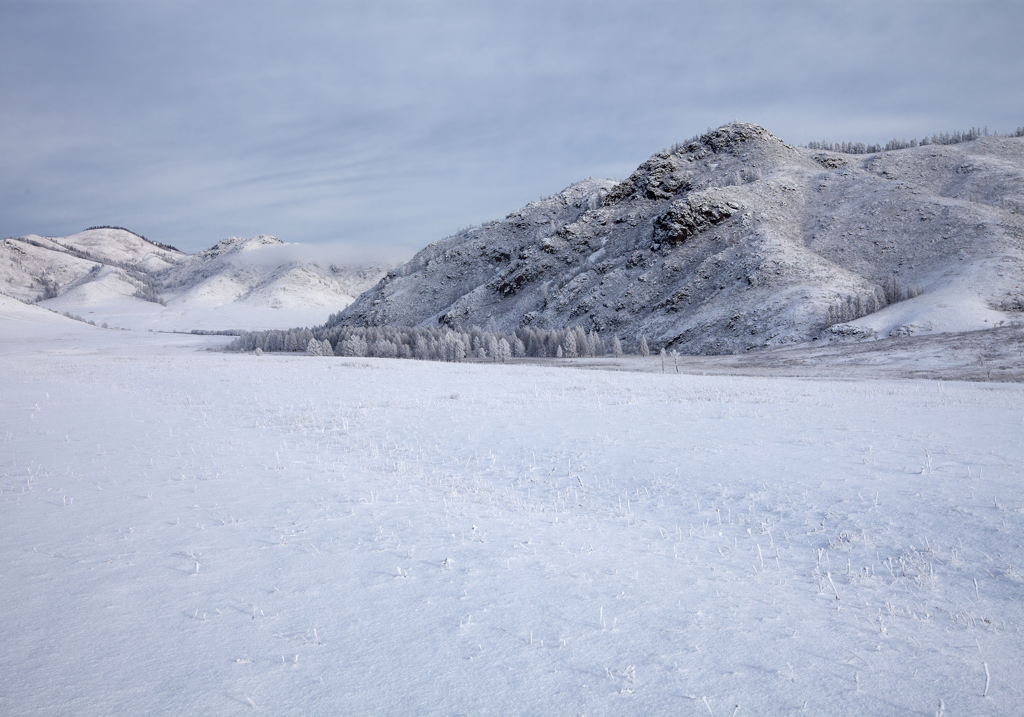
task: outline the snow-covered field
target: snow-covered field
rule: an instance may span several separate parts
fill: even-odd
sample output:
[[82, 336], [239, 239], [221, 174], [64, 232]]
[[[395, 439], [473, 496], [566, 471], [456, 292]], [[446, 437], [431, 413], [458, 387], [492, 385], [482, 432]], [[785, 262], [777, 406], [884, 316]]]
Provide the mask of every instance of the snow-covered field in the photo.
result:
[[0, 709], [4, 715], [268, 714], [607, 715], [993, 715], [1018, 713], [1024, 703], [1024, 548], [1024, 392], [1021, 385], [898, 380], [818, 380], [567, 369], [557, 367], [226, 354], [201, 350], [225, 339], [107, 331], [68, 322], [30, 332], [7, 319], [0, 328]]

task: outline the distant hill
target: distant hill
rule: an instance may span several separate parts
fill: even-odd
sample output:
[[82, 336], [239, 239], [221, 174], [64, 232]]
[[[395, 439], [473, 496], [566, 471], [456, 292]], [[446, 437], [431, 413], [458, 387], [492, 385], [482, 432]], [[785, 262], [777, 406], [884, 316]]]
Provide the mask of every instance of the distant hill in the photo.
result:
[[655, 346], [673, 347], [687, 353], [729, 353], [824, 338], [864, 338], [979, 329], [1019, 321], [1024, 307], [1024, 138], [984, 137], [952, 146], [938, 144], [858, 155], [789, 146], [756, 124], [732, 123], [648, 159], [626, 181], [585, 180], [496, 221], [435, 242], [395, 269], [330, 321], [333, 326], [493, 326], [506, 333], [520, 326], [559, 328], [577, 325], [636, 343], [643, 334]]
[[315, 248], [283, 242], [273, 237], [261, 236], [250, 239], [229, 238], [194, 256], [148, 240], [122, 228], [95, 228], [72, 236], [56, 238], [33, 235], [7, 239], [0, 243], [0, 293], [25, 301], [37, 301], [41, 306], [118, 327], [163, 330], [214, 330], [279, 328], [323, 323], [331, 312], [350, 303], [355, 296], [378, 281], [388, 268], [386, 264], [344, 263], [323, 258]]

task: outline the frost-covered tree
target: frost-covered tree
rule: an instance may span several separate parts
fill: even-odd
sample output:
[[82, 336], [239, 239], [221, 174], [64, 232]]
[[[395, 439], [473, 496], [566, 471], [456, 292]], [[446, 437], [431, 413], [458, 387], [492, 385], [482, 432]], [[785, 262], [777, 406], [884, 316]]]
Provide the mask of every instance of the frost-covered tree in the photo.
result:
[[903, 299], [903, 289], [898, 275], [891, 273], [887, 280], [884, 288], [886, 301], [889, 303], [894, 303]]
[[503, 363], [511, 359], [511, 348], [508, 342], [505, 338], [501, 338], [497, 343], [497, 355], [499, 360]]
[[511, 346], [514, 357], [519, 358], [526, 356], [526, 347], [523, 341], [517, 335], [513, 339]]
[[615, 337], [613, 340], [613, 356], [616, 358], [621, 358], [623, 354], [622, 344], [619, 338]]
[[369, 346], [369, 356], [384, 358], [398, 358], [399, 354], [399, 350], [396, 344], [390, 341], [382, 337]]
[[566, 334], [563, 345], [558, 348], [562, 349], [559, 353], [559, 357], [564, 356], [567, 358], [573, 358], [577, 357], [577, 348], [575, 332], [571, 331]]
[[42, 292], [37, 296], [36, 301], [38, 302], [54, 298], [58, 296], [60, 291], [60, 285], [56, 280], [45, 276], [38, 278], [42, 288]]
[[306, 352], [307, 356], [322, 356], [322, 347], [319, 341], [314, 338], [310, 338], [307, 345]]
[[587, 335], [583, 328], [579, 326], [577, 326], [570, 332], [574, 334], [577, 353], [577, 356], [582, 357], [590, 356], [594, 355], [589, 351], [589, 343]]
[[415, 338], [413, 349], [413, 356], [418, 359], [423, 360], [429, 360], [435, 356], [435, 352], [432, 347], [429, 339], [424, 336], [420, 335]]
[[357, 334], [348, 337], [343, 341], [342, 348], [342, 355], [353, 357], [366, 357], [368, 350], [367, 341], [361, 336]]
[[467, 357], [467, 347], [465, 339], [461, 337], [456, 337], [452, 339], [452, 361], [461, 361]]
[[643, 357], [648, 357], [650, 353], [649, 347], [646, 339], [645, 335], [642, 335], [640, 345], [640, 355]]

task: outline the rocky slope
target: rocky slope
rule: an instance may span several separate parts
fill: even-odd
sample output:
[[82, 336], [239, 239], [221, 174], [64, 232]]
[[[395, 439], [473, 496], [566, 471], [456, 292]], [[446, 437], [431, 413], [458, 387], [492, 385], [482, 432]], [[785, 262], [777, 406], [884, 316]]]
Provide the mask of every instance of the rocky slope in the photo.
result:
[[[551, 328], [579, 325], [634, 342], [644, 334], [654, 346], [670, 346], [688, 353], [729, 353], [820, 338], [881, 336], [978, 329], [1017, 320], [1024, 305], [1024, 139], [992, 137], [956, 145], [933, 145], [866, 155], [850, 155], [792, 147], [755, 125], [734, 122], [688, 144], [654, 155], [623, 182], [586, 180], [493, 222], [431, 244], [352, 303], [335, 321], [352, 326], [494, 325], [506, 332], [523, 325]], [[921, 289], [919, 297], [891, 304], [893, 284]]]
[[7, 239], [0, 243], [0, 293], [25, 301], [38, 301], [42, 306], [116, 327], [179, 330], [269, 329], [321, 323], [332, 313], [378, 281], [389, 267], [378, 264], [351, 265], [322, 260], [299, 245], [287, 244], [273, 237], [261, 236], [250, 239], [229, 238], [194, 256], [146, 240], [124, 229], [93, 229], [69, 237], [55, 238], [32, 235]]

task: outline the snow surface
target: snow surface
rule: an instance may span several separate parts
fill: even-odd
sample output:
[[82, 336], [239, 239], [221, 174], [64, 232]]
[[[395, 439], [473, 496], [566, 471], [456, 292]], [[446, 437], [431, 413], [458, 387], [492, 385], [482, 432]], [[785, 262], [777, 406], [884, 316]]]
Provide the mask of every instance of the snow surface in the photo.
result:
[[994, 275], [999, 271], [998, 262], [980, 261], [961, 270], [960, 275], [944, 284], [937, 283], [931, 290], [914, 298], [892, 304], [879, 311], [843, 325], [866, 330], [862, 336], [868, 338], [971, 331], [1008, 323], [1021, 324], [1020, 311], [1008, 312], [994, 310], [979, 294], [977, 287], [984, 286], [988, 276]]
[[1021, 384], [886, 380], [847, 381], [573, 370], [553, 366], [437, 363], [206, 352], [224, 339], [104, 330], [53, 317], [50, 328], [16, 322], [43, 309], [0, 302], [0, 593], [5, 619], [0, 622], [0, 712], [6, 715], [265, 714], [997, 715], [1018, 712], [1023, 699], [1024, 548], [1024, 397]]
[[41, 339], [47, 341], [55, 341], [64, 336], [71, 336], [77, 339], [95, 328], [89, 325], [33, 305], [27, 304], [0, 293], [0, 352], [5, 353], [25, 347], [23, 342], [35, 339]]

